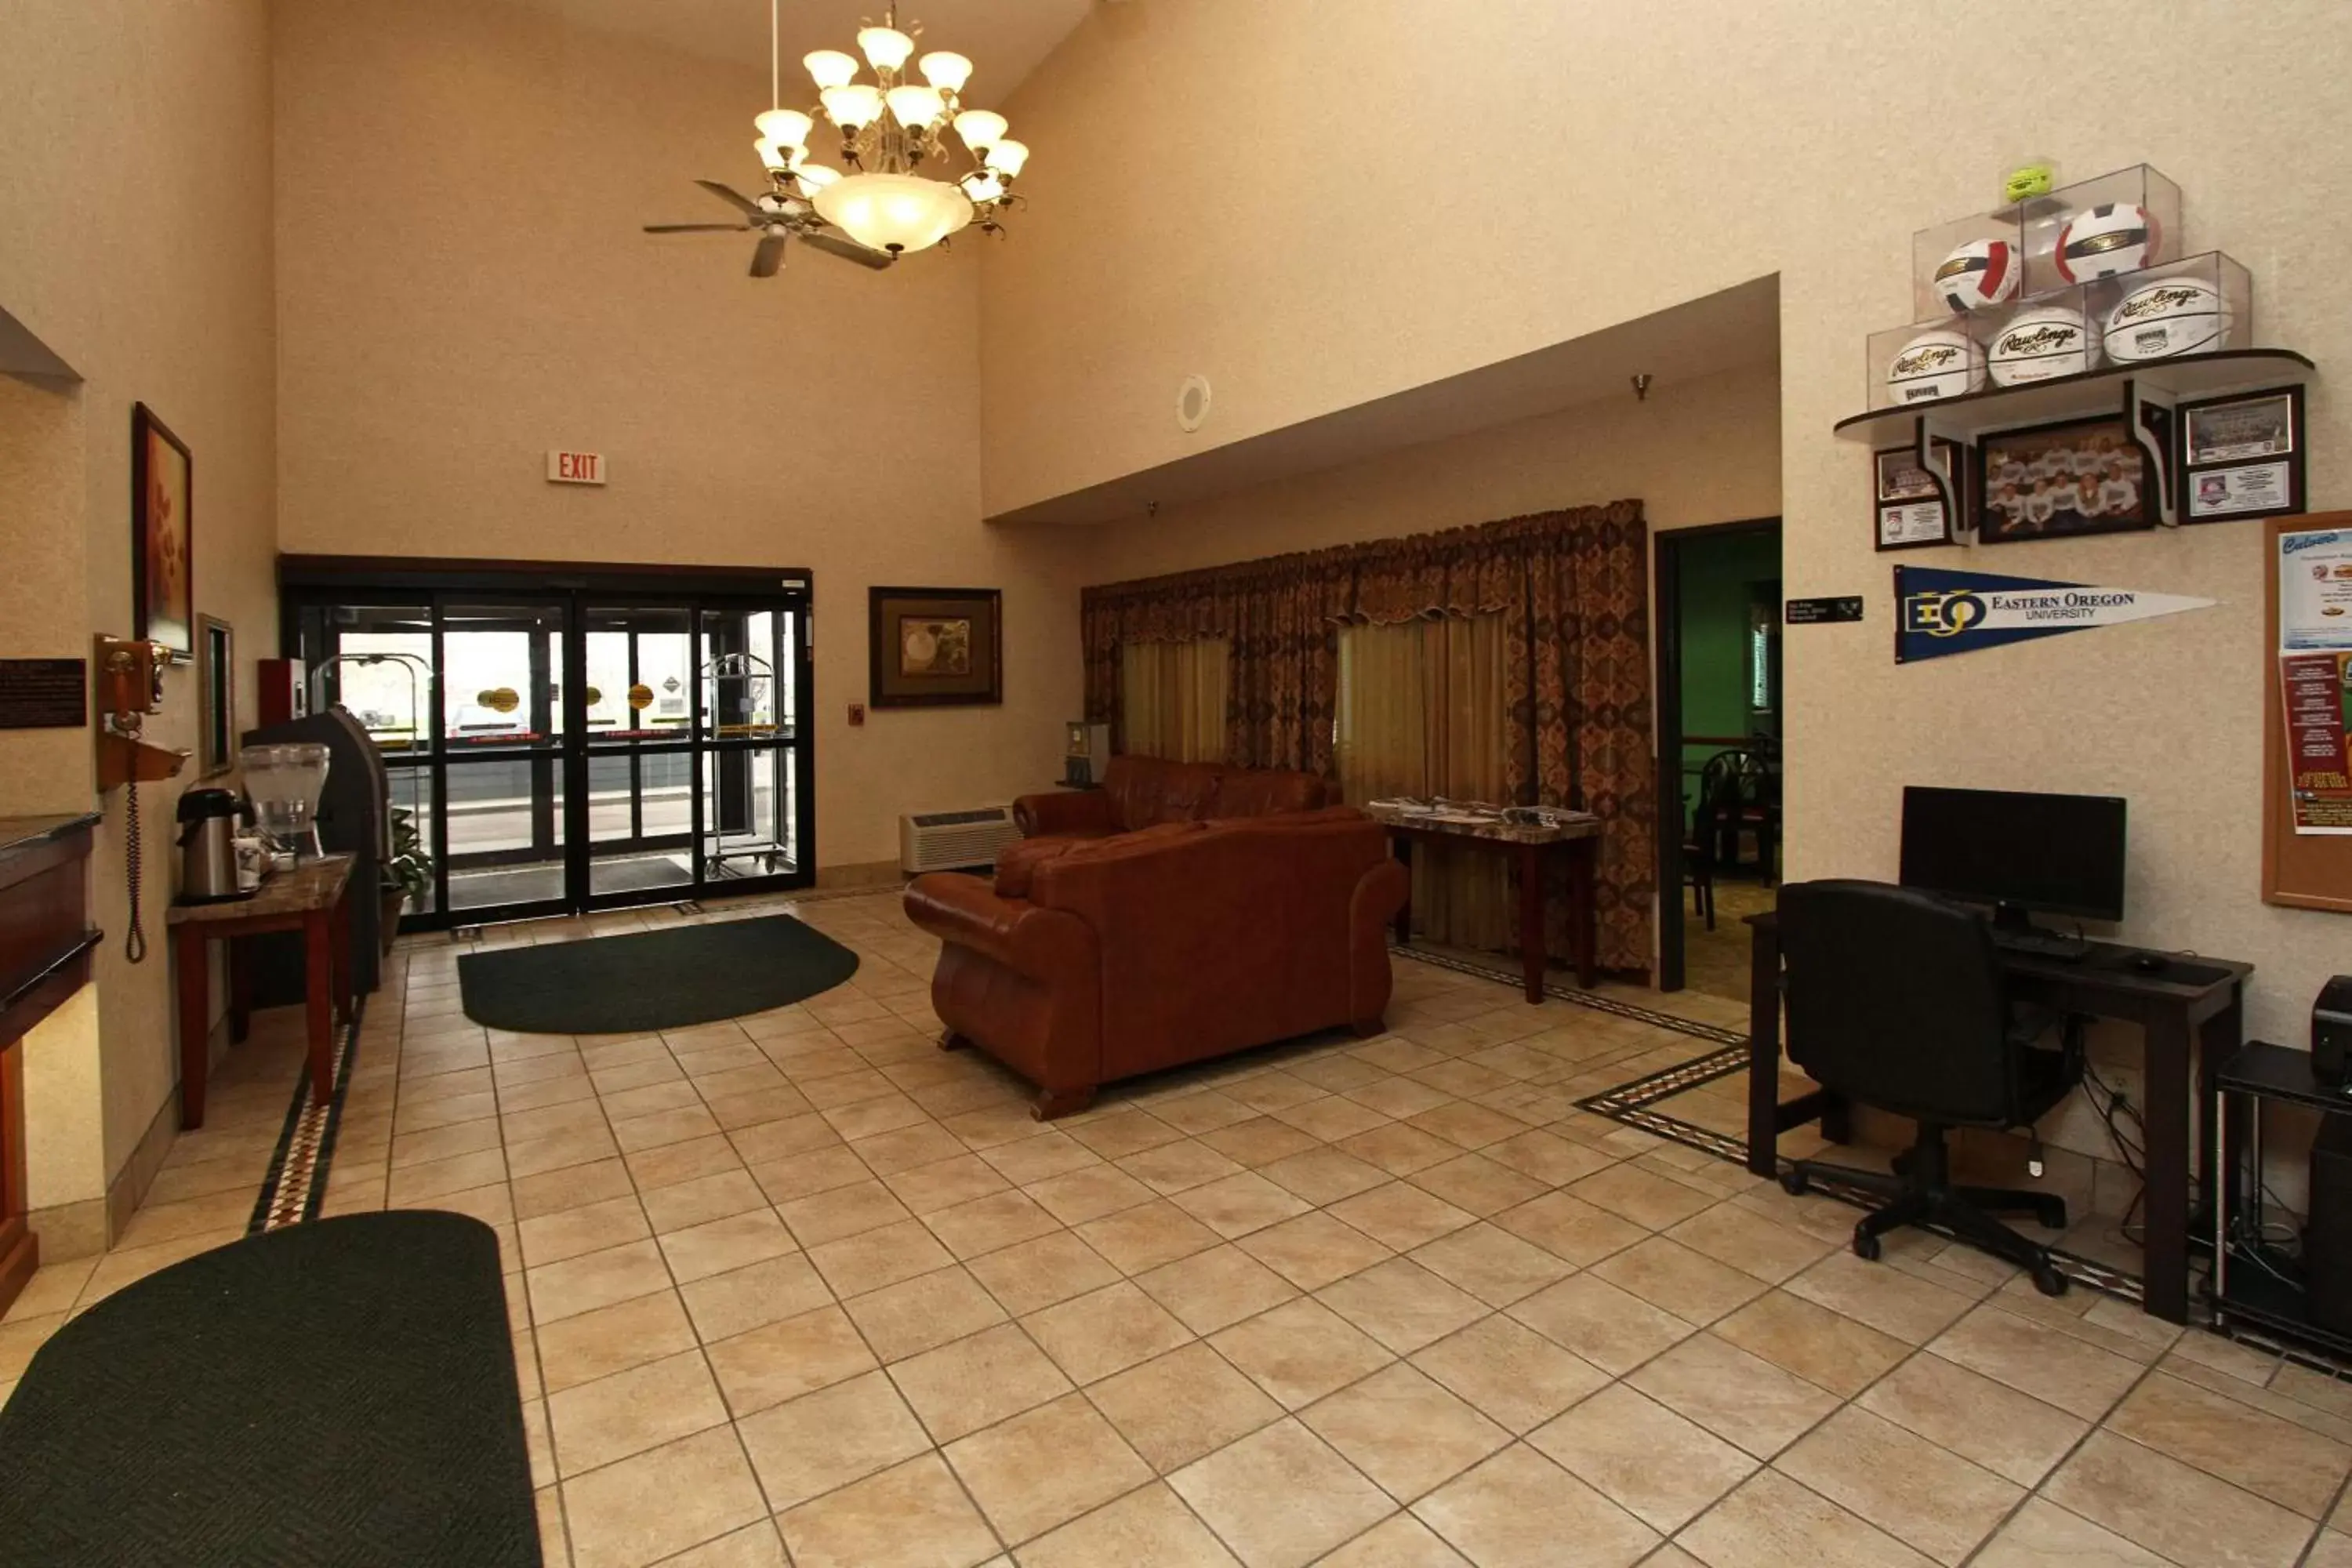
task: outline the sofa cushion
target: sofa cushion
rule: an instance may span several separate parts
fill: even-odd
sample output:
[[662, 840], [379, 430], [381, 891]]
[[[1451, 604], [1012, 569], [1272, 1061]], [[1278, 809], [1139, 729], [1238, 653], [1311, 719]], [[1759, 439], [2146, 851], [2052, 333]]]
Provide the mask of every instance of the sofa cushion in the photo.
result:
[[1079, 845], [1096, 841], [1092, 837], [1051, 836], [1021, 840], [1005, 847], [998, 854], [993, 888], [1002, 898], [1024, 898], [1029, 895], [1035, 869], [1040, 863], [1058, 857]]
[[1218, 779], [1207, 816], [1215, 818], [1233, 818], [1314, 810], [1323, 805], [1327, 796], [1326, 781], [1307, 773], [1281, 770], [1238, 770], [1224, 773]]
[[1121, 828], [1130, 832], [1162, 823], [1207, 819], [1222, 770], [1211, 764], [1173, 763], [1162, 759], [1124, 756], [1114, 758], [1106, 771], [1104, 784]]

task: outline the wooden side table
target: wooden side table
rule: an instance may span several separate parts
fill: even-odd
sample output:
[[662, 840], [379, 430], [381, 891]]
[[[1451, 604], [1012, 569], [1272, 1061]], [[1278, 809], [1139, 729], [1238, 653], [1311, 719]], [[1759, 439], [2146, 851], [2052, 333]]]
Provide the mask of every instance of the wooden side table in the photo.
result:
[[[1448, 821], [1413, 816], [1376, 803], [1361, 808], [1388, 829], [1396, 858], [1410, 868], [1413, 842], [1468, 845], [1513, 858], [1519, 875], [1520, 943], [1526, 999], [1532, 1005], [1543, 1001], [1546, 952], [1544, 935], [1544, 868], [1553, 856], [1566, 856], [1569, 871], [1571, 940], [1577, 984], [1588, 990], [1596, 983], [1594, 875], [1600, 839], [1600, 818], [1581, 812], [1556, 826], [1521, 826], [1496, 820]], [[1396, 915], [1396, 940], [1399, 947], [1411, 944], [1410, 900]]]
[[[174, 935], [182, 1077], [182, 1128], [191, 1130], [203, 1126], [208, 1064], [210, 942], [298, 930], [304, 932], [309, 1070], [312, 1099], [323, 1104], [331, 1094], [334, 1060], [333, 1032], [336, 1016], [352, 1012], [348, 892], [353, 861], [350, 855], [310, 859], [268, 879], [256, 894], [247, 899], [173, 906], [167, 917]], [[232, 1025], [234, 1037], [243, 1038], [249, 1004], [245, 984], [232, 984]], [[232, 973], [239, 969], [232, 949]]]
[[29, 1229], [22, 1037], [89, 981], [90, 954], [101, 936], [87, 923], [85, 876], [96, 813], [0, 819], [0, 1312], [5, 1312], [39, 1265], [38, 1238]]

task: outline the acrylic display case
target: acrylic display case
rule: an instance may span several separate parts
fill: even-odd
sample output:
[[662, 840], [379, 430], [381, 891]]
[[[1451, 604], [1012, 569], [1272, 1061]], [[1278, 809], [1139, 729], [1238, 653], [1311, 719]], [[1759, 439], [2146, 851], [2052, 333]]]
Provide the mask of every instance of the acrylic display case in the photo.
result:
[[[2143, 266], [2160, 265], [2180, 257], [2186, 250], [2179, 187], [2150, 166], [2142, 163], [2058, 188], [2021, 203], [1916, 231], [1913, 245], [1914, 316], [1921, 321], [1948, 314], [1950, 310], [1935, 285], [1937, 269], [1961, 246], [1979, 240], [2001, 240], [2011, 246], [2023, 265], [2015, 296], [2024, 298], [2058, 290], [2071, 283], [2056, 259], [2059, 239], [2070, 218], [2103, 206], [2127, 205], [2140, 206], [2152, 221], [2152, 243], [2137, 260]], [[2087, 280], [2080, 270], [2074, 281]]]
[[[2253, 343], [2253, 300], [2248, 269], [2222, 252], [2205, 252], [2091, 282], [2062, 286], [1992, 309], [1937, 317], [1871, 333], [1867, 344], [1871, 410], [1922, 405], [1973, 392], [1993, 391], [2095, 371], [2126, 368], [2188, 354], [2248, 348]], [[1904, 379], [1896, 379], [1895, 363], [1913, 344], [1964, 336], [1972, 348], [1946, 362], [1948, 367], [1939, 378], [1932, 366], [1906, 362]], [[2067, 328], [2078, 321], [2080, 337], [2068, 342]]]

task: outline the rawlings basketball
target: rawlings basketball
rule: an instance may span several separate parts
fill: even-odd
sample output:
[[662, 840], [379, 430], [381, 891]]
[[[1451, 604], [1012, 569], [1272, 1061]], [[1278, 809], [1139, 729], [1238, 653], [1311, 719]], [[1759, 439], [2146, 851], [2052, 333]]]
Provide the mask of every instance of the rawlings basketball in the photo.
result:
[[2074, 215], [2062, 229], [2053, 257], [2060, 274], [2070, 282], [2080, 282], [2139, 269], [2157, 261], [2161, 234], [2156, 218], [2137, 205], [2118, 203], [2101, 205]]
[[1891, 361], [1886, 380], [1896, 405], [1906, 405], [1957, 396], [1979, 389], [1984, 377], [1984, 359], [1979, 346], [1964, 332], [1946, 328], [1923, 332], [1906, 342]]
[[2021, 273], [2016, 248], [2005, 240], [1991, 238], [1968, 242], [1956, 248], [1937, 268], [1931, 282], [1937, 299], [1957, 314], [2009, 301], [2017, 292]]
[[2194, 277], [2179, 277], [2145, 284], [2126, 295], [2108, 314], [2104, 342], [2108, 358], [2121, 363], [2147, 361], [2187, 353], [2223, 348], [2235, 318], [2226, 299], [2212, 285]]
[[1991, 379], [2000, 386], [2013, 386], [2078, 374], [2090, 369], [2098, 360], [2089, 324], [2081, 311], [2068, 305], [2053, 304], [2024, 309], [2008, 321], [1993, 340], [1988, 356]]

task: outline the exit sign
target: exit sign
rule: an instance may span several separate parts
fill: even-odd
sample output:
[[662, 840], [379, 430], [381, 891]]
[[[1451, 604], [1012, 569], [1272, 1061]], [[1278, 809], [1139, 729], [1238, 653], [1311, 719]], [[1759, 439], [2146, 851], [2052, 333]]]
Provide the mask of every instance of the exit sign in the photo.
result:
[[551, 482], [603, 486], [607, 480], [604, 456], [600, 453], [550, 450], [547, 454], [547, 479]]

